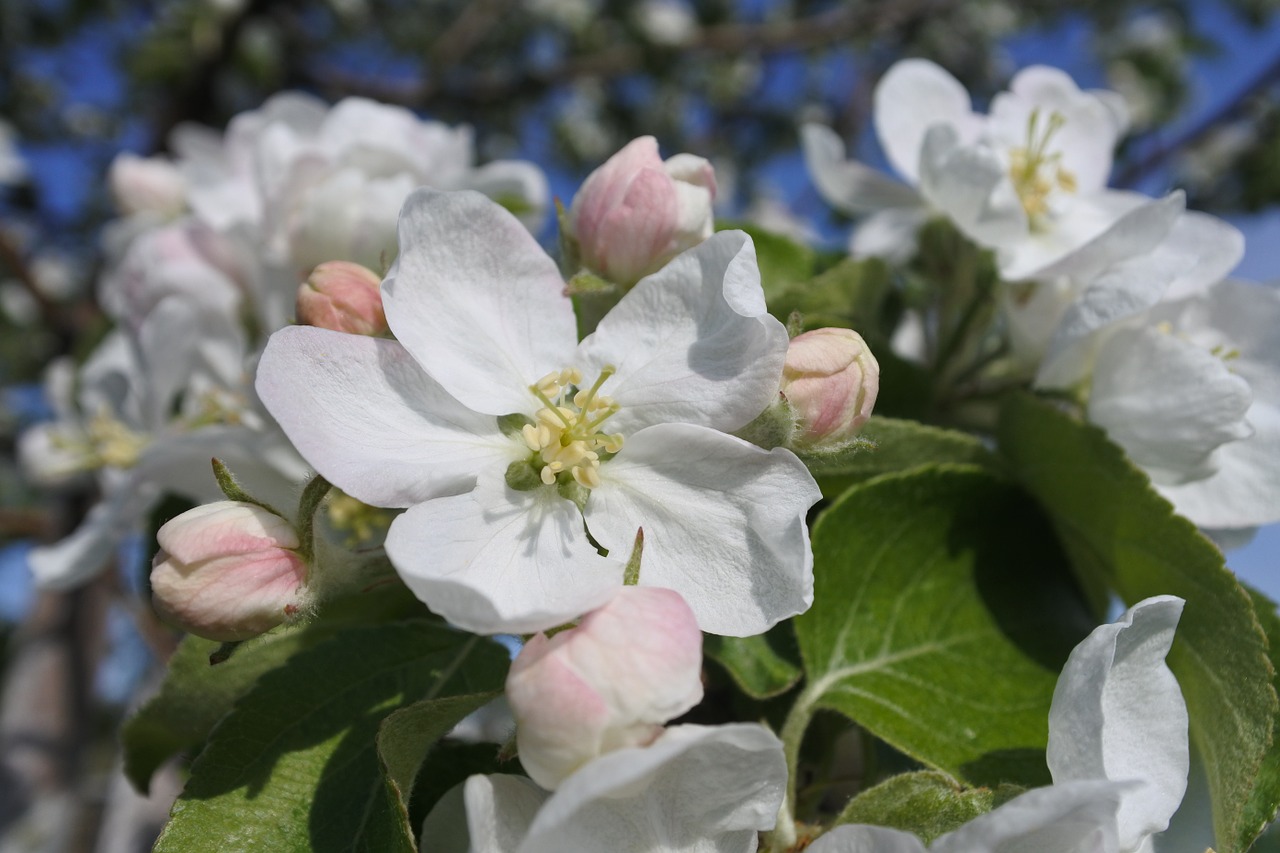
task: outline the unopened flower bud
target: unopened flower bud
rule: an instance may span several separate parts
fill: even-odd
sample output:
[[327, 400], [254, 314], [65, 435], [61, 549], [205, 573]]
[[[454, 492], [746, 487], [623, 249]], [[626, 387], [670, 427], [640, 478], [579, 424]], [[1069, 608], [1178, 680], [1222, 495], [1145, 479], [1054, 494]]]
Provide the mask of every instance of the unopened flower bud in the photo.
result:
[[155, 608], [164, 618], [195, 635], [224, 642], [243, 640], [259, 635], [311, 607], [307, 565], [296, 551], [300, 543], [294, 527], [286, 520], [254, 504], [222, 500], [194, 508], [166, 522], [156, 534], [161, 548], [153, 561], [151, 580]]
[[587, 177], [572, 203], [568, 221], [584, 267], [610, 281], [627, 287], [661, 268], [676, 255], [706, 240], [713, 232], [712, 204], [716, 193], [714, 170], [706, 159], [682, 153], [662, 162], [655, 138], [646, 136], [632, 141]]
[[797, 444], [802, 447], [833, 447], [852, 440], [869, 418], [877, 396], [879, 384], [879, 366], [862, 337], [854, 331], [840, 328], [822, 328], [799, 335], [790, 342], [784, 365], [781, 392], [796, 414], [798, 421]]
[[386, 333], [388, 328], [380, 293], [380, 278], [376, 273], [361, 265], [345, 261], [328, 261], [316, 267], [306, 282], [299, 286], [297, 298], [297, 317], [299, 323], [348, 333], [374, 336]]
[[700, 676], [702, 636], [693, 613], [678, 593], [665, 589], [631, 586], [622, 588], [608, 604], [586, 615], [579, 625], [549, 638], [539, 633], [527, 643], [513, 662], [505, 687], [517, 724], [517, 745], [523, 767], [538, 784], [551, 791], [578, 768], [602, 754], [622, 748], [647, 745], [662, 732], [662, 724], [692, 708], [703, 698]]
[[162, 157], [143, 158], [129, 153], [122, 153], [115, 158], [109, 169], [108, 182], [113, 197], [120, 210], [125, 214], [152, 213], [168, 216], [176, 216], [186, 210], [186, 182], [175, 165]]

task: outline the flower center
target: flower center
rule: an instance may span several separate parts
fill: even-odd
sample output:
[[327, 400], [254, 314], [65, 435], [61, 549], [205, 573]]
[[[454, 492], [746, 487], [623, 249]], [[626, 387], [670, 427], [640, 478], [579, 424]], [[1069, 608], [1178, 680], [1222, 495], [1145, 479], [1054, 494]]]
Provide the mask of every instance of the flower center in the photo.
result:
[[1049, 199], [1054, 190], [1058, 189], [1073, 194], [1077, 188], [1075, 176], [1061, 165], [1061, 152], [1048, 150], [1053, 137], [1066, 123], [1065, 118], [1055, 110], [1042, 124], [1038, 107], [1029, 115], [1025, 145], [1010, 149], [1009, 174], [1020, 201], [1034, 229], [1040, 225], [1044, 216], [1050, 212]]
[[149, 437], [133, 431], [103, 408], [88, 422], [86, 430], [93, 457], [108, 467], [127, 469], [136, 464], [142, 452], [149, 443]]
[[535, 422], [524, 426], [521, 432], [525, 443], [535, 454], [534, 464], [544, 485], [552, 485], [564, 476], [589, 489], [600, 486], [600, 454], [617, 454], [623, 443], [623, 435], [601, 433], [601, 425], [621, 409], [611, 397], [599, 394], [600, 387], [617, 369], [607, 365], [590, 388], [581, 391], [582, 373], [573, 367], [548, 374], [529, 388], [544, 405], [535, 415]]

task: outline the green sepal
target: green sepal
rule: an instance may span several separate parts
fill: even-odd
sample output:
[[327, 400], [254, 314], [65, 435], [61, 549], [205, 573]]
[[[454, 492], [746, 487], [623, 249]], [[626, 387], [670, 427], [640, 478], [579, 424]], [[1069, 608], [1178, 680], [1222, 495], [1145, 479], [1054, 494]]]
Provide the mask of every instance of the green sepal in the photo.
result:
[[639, 582], [644, 542], [643, 528], [638, 528], [631, 554], [624, 570], [623, 582], [625, 586], [636, 586]]
[[531, 491], [545, 485], [542, 481], [539, 472], [529, 459], [513, 461], [508, 467], [505, 473], [505, 481], [507, 486], [516, 491]]
[[530, 417], [521, 413], [513, 413], [497, 417], [498, 428], [502, 434], [515, 437], [522, 437], [522, 433], [524, 426], [531, 425], [535, 425], [535, 421]]
[[216, 457], [211, 459], [211, 463], [216, 482], [221, 490], [228, 500], [255, 505], [282, 518], [287, 517], [271, 505], [252, 496], [242, 487], [237, 479], [226, 465]]

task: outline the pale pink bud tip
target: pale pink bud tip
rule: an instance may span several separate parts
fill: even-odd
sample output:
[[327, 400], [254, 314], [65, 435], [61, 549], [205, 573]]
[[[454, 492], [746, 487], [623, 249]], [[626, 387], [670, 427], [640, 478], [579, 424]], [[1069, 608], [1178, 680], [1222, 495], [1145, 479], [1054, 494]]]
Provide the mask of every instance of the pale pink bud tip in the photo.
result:
[[823, 328], [804, 333], [790, 342], [783, 370], [781, 392], [797, 414], [800, 432], [797, 443], [802, 446], [834, 446], [852, 439], [870, 417], [879, 388], [879, 366], [862, 337], [854, 331], [838, 328]]
[[622, 748], [646, 745], [659, 735], [663, 724], [696, 705], [702, 698], [701, 669], [702, 636], [693, 613], [678, 593], [664, 589], [631, 586], [622, 588], [608, 604], [584, 617], [578, 626], [553, 636], [537, 635], [526, 644], [513, 663], [505, 687], [517, 724], [517, 743], [522, 764], [532, 779], [551, 791], [578, 768], [602, 754]]
[[345, 261], [328, 261], [316, 267], [306, 282], [299, 286], [297, 298], [297, 317], [299, 323], [348, 333], [375, 336], [386, 333], [388, 328], [380, 293], [380, 278], [376, 273], [358, 264]]
[[242, 640], [261, 634], [310, 607], [307, 566], [295, 549], [299, 547], [298, 535], [288, 521], [256, 505], [228, 500], [199, 506], [168, 521], [156, 534], [161, 548], [153, 561], [151, 580], [154, 606], [163, 618], [193, 634], [222, 642]]
[[569, 219], [572, 235], [577, 241], [583, 266], [617, 284], [630, 285], [663, 266], [676, 255], [702, 242], [711, 235], [714, 226], [712, 208], [716, 190], [714, 172], [708, 160], [688, 154], [679, 154], [665, 161], [660, 160], [657, 143], [652, 137], [640, 137], [630, 143], [589, 175], [572, 202]]

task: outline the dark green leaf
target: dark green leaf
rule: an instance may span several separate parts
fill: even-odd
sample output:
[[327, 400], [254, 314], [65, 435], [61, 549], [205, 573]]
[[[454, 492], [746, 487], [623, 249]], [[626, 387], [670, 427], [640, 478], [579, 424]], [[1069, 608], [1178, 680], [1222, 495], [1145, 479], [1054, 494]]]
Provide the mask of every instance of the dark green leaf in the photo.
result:
[[739, 222], [721, 222], [716, 224], [718, 230], [736, 229], [746, 232], [752, 239], [755, 247], [762, 284], [767, 301], [802, 282], [807, 282], [813, 274], [816, 257], [814, 250], [808, 246], [794, 241], [783, 235], [768, 231], [755, 225]]
[[501, 689], [508, 662], [507, 652], [495, 643], [422, 620], [411, 622], [352, 629], [296, 655], [286, 665], [263, 676], [212, 733], [156, 847], [157, 853], [213, 851], [319, 851], [413, 851], [415, 841], [379, 761], [376, 740], [380, 724], [391, 712], [418, 701]]
[[814, 528], [815, 604], [794, 622], [809, 683], [799, 701], [839, 711], [905, 754], [969, 783], [990, 785], [1005, 781], [1031, 785], [1049, 781], [1044, 755], [1051, 698], [1063, 661], [1092, 625], [1047, 523], [1018, 489], [986, 471], [972, 466], [940, 466], [877, 478], [853, 487], [820, 517]]
[[895, 776], [861, 793], [852, 799], [836, 820], [835, 824], [866, 824], [890, 827], [913, 833], [926, 843], [991, 810], [1020, 792], [1019, 788], [1004, 785], [1000, 789], [980, 788], [967, 789], [947, 774], [931, 771], [921, 771]]
[[[1009, 399], [1002, 414], [999, 443], [1019, 477], [1044, 506], [1058, 531], [1076, 570], [1091, 587], [1107, 586], [1129, 604], [1160, 593], [1181, 596], [1186, 604], [1169, 661], [1189, 707], [1191, 736], [1205, 761], [1213, 803], [1215, 834], [1221, 853], [1244, 851], [1263, 828], [1262, 815], [1275, 811], [1274, 786], [1259, 776], [1270, 749], [1278, 709], [1266, 639], [1247, 594], [1224, 565], [1222, 553], [1152, 489], [1147, 479], [1099, 429], [1080, 422], [1043, 401], [1022, 394]], [[1269, 798], [1269, 803], [1259, 804], [1255, 797]]]
[[[1273, 721], [1271, 744], [1262, 763], [1254, 790], [1246, 806], [1242, 823], [1246, 827], [1268, 825], [1275, 817], [1280, 801], [1280, 714]], [[1242, 585], [1253, 601], [1255, 614], [1267, 637], [1270, 660], [1275, 671], [1272, 682], [1273, 688], [1280, 692], [1280, 619], [1276, 604], [1264, 595], [1246, 584]]]
[[774, 646], [780, 633], [791, 629], [784, 625], [776, 627], [766, 634], [743, 638], [707, 635], [704, 640], [704, 655], [722, 666], [741, 690], [754, 699], [767, 699], [784, 693], [798, 682], [802, 673], [799, 666], [779, 653]]

